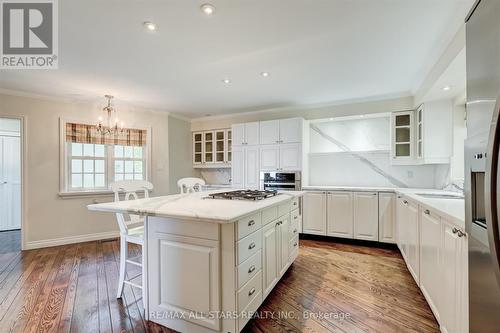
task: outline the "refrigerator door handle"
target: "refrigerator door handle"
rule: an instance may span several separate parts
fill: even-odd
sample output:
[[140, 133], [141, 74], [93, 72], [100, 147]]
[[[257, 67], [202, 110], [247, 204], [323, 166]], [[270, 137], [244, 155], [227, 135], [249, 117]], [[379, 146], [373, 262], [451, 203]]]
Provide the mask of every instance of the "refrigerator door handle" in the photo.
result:
[[493, 260], [494, 270], [497, 278], [497, 282], [500, 286], [500, 245], [499, 220], [499, 215], [498, 178], [499, 151], [500, 147], [500, 96], [497, 100], [492, 118], [488, 143], [485, 178], [485, 211], [489, 245]]

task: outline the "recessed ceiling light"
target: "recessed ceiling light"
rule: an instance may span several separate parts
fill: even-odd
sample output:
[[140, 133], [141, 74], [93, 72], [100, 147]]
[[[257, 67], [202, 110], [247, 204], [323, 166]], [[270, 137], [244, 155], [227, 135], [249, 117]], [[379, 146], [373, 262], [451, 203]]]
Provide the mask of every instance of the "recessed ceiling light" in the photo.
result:
[[203, 13], [209, 16], [214, 14], [215, 12], [215, 6], [211, 5], [213, 4], [206, 3], [206, 4], [201, 5], [201, 7], [200, 7]]
[[228, 84], [232, 81], [231, 80], [227, 78], [226, 78], [222, 80], [223, 83]]
[[444, 91], [448, 91], [451, 90], [451, 86], [445, 86], [441, 89]]
[[261, 75], [264, 77], [268, 77], [270, 75], [269, 72], [261, 72]]
[[157, 30], [157, 26], [156, 24], [152, 22], [147, 21], [143, 23], [144, 27], [148, 30], [150, 31], [154, 31]]

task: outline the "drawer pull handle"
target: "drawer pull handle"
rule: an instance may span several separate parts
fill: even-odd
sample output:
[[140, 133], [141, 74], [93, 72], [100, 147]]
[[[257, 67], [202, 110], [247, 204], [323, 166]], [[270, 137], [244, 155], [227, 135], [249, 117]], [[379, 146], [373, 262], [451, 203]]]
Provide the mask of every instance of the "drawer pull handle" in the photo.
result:
[[248, 272], [249, 274], [255, 271], [256, 267], [253, 265], [249, 268]]
[[295, 248], [298, 244], [296, 241], [294, 244], [294, 246]]
[[298, 220], [298, 215], [294, 216], [295, 221], [297, 218]]
[[250, 250], [254, 248], [256, 247], [254, 246], [256, 246], [254, 242], [253, 242], [249, 245], [248, 249]]
[[403, 200], [403, 203], [406, 205], [408, 205], [408, 201], [407, 200]]
[[284, 222], [280, 221], [276, 223], [277, 226], [282, 224]]
[[296, 206], [297, 206], [297, 202], [293, 202], [293, 205]]
[[424, 214], [429, 215], [430, 215], [430, 212], [427, 208], [425, 211], [424, 209]]
[[254, 220], [250, 220], [248, 223], [248, 226], [252, 226], [256, 223], [255, 222]]
[[256, 289], [255, 291], [255, 288], [253, 288], [249, 291], [248, 295], [251, 296], [255, 293]]
[[466, 234], [460, 230], [456, 231], [458, 232], [458, 237], [462, 237], [466, 236]]
[[297, 229], [294, 229], [293, 232], [294, 234], [297, 233]]
[[459, 230], [457, 228], [453, 228], [452, 231], [453, 234], [457, 234]]

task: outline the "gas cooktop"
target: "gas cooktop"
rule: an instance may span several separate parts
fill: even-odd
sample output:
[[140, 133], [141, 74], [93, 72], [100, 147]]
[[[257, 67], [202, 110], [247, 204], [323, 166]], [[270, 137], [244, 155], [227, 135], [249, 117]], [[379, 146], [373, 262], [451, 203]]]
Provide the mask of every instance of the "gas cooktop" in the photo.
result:
[[267, 190], [263, 191], [257, 190], [236, 190], [232, 191], [224, 192], [209, 194], [209, 197], [216, 199], [241, 200], [260, 200], [275, 196], [278, 194], [277, 191]]

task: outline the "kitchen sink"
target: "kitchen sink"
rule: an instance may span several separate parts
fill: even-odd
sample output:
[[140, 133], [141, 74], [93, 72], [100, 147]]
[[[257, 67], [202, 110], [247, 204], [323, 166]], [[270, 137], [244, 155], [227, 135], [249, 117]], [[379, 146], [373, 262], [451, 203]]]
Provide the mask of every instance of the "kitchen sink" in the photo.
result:
[[464, 199], [463, 195], [457, 194], [458, 195], [448, 194], [437, 194], [421, 193], [417, 193], [415, 194], [425, 198], [442, 199]]

